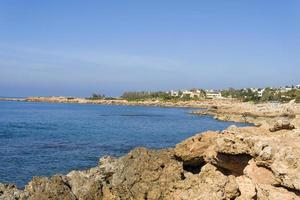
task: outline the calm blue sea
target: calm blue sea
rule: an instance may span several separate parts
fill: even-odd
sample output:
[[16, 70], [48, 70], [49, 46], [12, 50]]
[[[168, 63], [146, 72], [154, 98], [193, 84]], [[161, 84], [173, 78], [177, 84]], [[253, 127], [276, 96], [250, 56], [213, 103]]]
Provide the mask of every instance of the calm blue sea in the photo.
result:
[[[127, 106], [114, 106], [81, 104], [61, 104], [41, 103], [19, 102], [10, 102], [2, 101], [0, 104], [0, 182], [16, 183], [21, 188], [34, 176], [48, 176], [58, 173], [66, 173], [74, 169], [84, 169], [96, 166], [98, 161], [101, 156], [106, 155], [121, 156], [137, 146], [143, 146], [151, 148], [157, 148], [172, 147], [177, 143], [193, 135], [198, 132], [209, 130], [220, 130], [237, 123], [215, 121], [212, 117], [206, 116], [199, 116], [187, 114], [191, 109], [149, 107]], [[243, 127], [245, 124], [238, 123]]]

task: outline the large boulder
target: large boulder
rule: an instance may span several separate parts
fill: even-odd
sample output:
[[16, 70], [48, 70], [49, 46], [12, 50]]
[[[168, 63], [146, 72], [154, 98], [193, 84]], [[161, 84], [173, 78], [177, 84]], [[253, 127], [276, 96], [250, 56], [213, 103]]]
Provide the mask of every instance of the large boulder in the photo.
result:
[[278, 184], [274, 175], [271, 170], [262, 166], [257, 166], [256, 161], [255, 163], [254, 159], [252, 159], [248, 162], [250, 163], [245, 167], [243, 174], [250, 179], [255, 184], [263, 184], [274, 185]]
[[206, 164], [202, 169], [199, 175], [190, 176], [183, 180], [178, 182], [171, 187], [165, 199], [172, 200], [198, 200], [202, 199], [211, 200], [234, 199], [240, 195], [239, 189], [234, 177], [232, 176], [227, 176], [223, 174], [214, 166], [210, 164]]
[[175, 149], [174, 150], [176, 158], [183, 162], [183, 163], [186, 168], [190, 168], [190, 169], [199, 167], [204, 166], [207, 155], [214, 154], [214, 143], [218, 136], [218, 132], [210, 131], [204, 133], [198, 134], [176, 145]]
[[105, 177], [102, 173], [101, 175], [101, 170], [97, 167], [84, 171], [74, 171], [70, 172], [67, 176], [67, 180], [71, 190], [78, 200], [86, 200], [101, 199], [103, 196], [103, 192], [102, 190], [103, 184], [102, 184], [105, 178]]
[[272, 132], [274, 132], [285, 129], [286, 130], [291, 130], [295, 129], [295, 126], [292, 124], [287, 120], [279, 120], [277, 121], [276, 121], [274, 125], [269, 130]]
[[237, 200], [251, 200], [255, 199], [257, 195], [256, 191], [256, 187], [255, 185], [250, 178], [248, 178], [245, 176], [240, 176], [236, 178], [236, 182], [238, 186], [240, 193], [240, 194], [237, 198]]
[[117, 197], [116, 199], [163, 199], [165, 191], [173, 184], [183, 178], [183, 173], [182, 164], [173, 158], [174, 152], [171, 150], [150, 150], [143, 148], [136, 148], [127, 155], [121, 158], [118, 170], [113, 175], [111, 180], [108, 184], [110, 188], [110, 193]]
[[76, 196], [72, 193], [70, 185], [69, 185], [65, 176], [56, 175], [50, 178], [42, 177], [34, 177], [32, 181], [25, 187], [25, 192], [29, 193], [30, 200], [51, 200], [55, 199], [68, 200], [77, 200]]

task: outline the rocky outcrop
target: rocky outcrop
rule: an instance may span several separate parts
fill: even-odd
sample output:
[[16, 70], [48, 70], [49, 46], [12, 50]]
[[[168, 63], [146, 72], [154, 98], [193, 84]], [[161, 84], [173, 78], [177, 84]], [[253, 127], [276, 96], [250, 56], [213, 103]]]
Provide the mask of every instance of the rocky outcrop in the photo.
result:
[[207, 107], [207, 109], [195, 111], [192, 113], [202, 115], [212, 115], [216, 119], [224, 121], [247, 122], [252, 123], [258, 126], [262, 125], [266, 123], [269, 124], [273, 124], [277, 120], [288, 119], [290, 120], [295, 118], [300, 115], [300, 105], [292, 101], [289, 103], [281, 104], [275, 103], [271, 103], [255, 104], [247, 102], [237, 102], [231, 103], [222, 101], [224, 102], [216, 102], [217, 106], [213, 105]]
[[24, 191], [25, 191], [32, 200], [51, 199], [65, 199], [76, 200], [76, 196], [73, 194], [70, 186], [65, 176], [56, 175], [50, 178], [42, 177], [36, 177], [26, 186]]
[[159, 150], [161, 151], [150, 150], [143, 148], [136, 148], [127, 155], [121, 158], [116, 161], [116, 172], [106, 179], [105, 184], [107, 188], [107, 193], [111, 199], [160, 199], [165, 198], [166, 192], [171, 185], [183, 179], [183, 171], [181, 163], [174, 159], [173, 158], [173, 150]]
[[[89, 200], [96, 199], [119, 200], [123, 199], [174, 200], [189, 200], [198, 199], [213, 200], [226, 199], [249, 200], [253, 199], [268, 200], [293, 200], [300, 199], [300, 126], [298, 114], [293, 118], [279, 114], [258, 127], [240, 127], [232, 126], [221, 132], [210, 131], [195, 135], [178, 144], [174, 148], [158, 150], [151, 150], [144, 148], [136, 148], [123, 157], [115, 158], [107, 156], [100, 159], [98, 166], [85, 171], [73, 171], [66, 175], [56, 175], [49, 178], [43, 177], [35, 177], [23, 190], [19, 190], [15, 186], [0, 184], [0, 199], [18, 199], [25, 200], [52, 199]], [[276, 122], [277, 118], [289, 121], [289, 126], [294, 123], [294, 128], [280, 128], [275, 132], [271, 132], [272, 127], [277, 127]]]
[[28, 198], [28, 196], [25, 192], [18, 189], [17, 188], [15, 185], [9, 184], [1, 184], [0, 182], [0, 200], [9, 200], [26, 199]]
[[274, 125], [274, 126], [269, 129], [272, 132], [274, 132], [285, 129], [288, 130], [296, 129], [294, 128], [296, 127], [287, 120], [278, 120]]
[[198, 199], [209, 199], [213, 200], [222, 199], [234, 199], [240, 196], [240, 192], [234, 176], [226, 176], [214, 166], [208, 163], [203, 166], [200, 173], [195, 175], [188, 174], [188, 176], [183, 180], [176, 183], [168, 192], [165, 199], [183, 200]]
[[188, 139], [183, 142], [178, 144], [174, 150], [175, 156], [175, 157], [183, 163], [183, 166], [185, 170], [195, 172], [200, 172], [201, 167], [205, 164], [205, 160], [207, 160], [207, 156], [211, 156], [209, 155], [215, 153], [214, 149], [214, 145], [213, 145], [218, 135], [218, 132], [209, 131], [202, 134], [198, 134]]

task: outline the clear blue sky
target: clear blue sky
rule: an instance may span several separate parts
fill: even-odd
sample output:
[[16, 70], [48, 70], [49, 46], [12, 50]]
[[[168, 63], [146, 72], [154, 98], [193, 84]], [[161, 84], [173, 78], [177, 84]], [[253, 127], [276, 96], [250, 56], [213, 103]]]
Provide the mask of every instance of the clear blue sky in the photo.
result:
[[125, 90], [162, 90], [197, 87], [202, 88], [253, 87], [277, 86], [291, 84], [300, 84], [300, 1], [266, 0], [199, 1], [154, 0], [150, 1], [99, 1], [53, 0], [49, 1], [35, 0], [0, 0], [0, 96], [61, 95], [88, 96], [94, 91], [114, 96], [119, 95]]

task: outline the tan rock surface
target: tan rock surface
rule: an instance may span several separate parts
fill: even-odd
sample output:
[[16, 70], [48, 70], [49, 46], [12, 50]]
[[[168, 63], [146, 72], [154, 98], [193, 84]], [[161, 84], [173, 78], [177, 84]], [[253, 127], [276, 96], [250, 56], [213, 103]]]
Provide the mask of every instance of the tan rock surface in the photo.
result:
[[29, 195], [29, 199], [32, 200], [53, 199], [72, 200], [76, 200], [76, 196], [72, 193], [70, 186], [67, 181], [65, 176], [56, 175], [50, 178], [42, 177], [34, 177], [32, 181], [26, 186], [24, 191], [28, 193]]
[[9, 184], [4, 184], [0, 183], [0, 200], [8, 200], [12, 199], [13, 200], [17, 199], [22, 200], [28, 199], [28, 195], [24, 192], [18, 189], [17, 188], [15, 185]]

